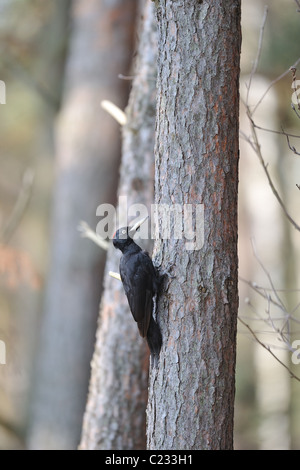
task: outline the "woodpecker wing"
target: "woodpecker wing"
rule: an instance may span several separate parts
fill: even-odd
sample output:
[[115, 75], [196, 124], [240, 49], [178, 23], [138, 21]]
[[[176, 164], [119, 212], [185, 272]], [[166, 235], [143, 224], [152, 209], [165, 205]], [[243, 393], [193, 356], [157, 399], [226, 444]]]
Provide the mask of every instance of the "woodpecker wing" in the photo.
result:
[[120, 273], [124, 288], [133, 317], [138, 324], [139, 331], [141, 336], [146, 337], [149, 325], [152, 314], [153, 306], [153, 299], [154, 291], [153, 286], [156, 273], [151, 259], [147, 253], [143, 251], [128, 255], [124, 254], [121, 259], [120, 264]]

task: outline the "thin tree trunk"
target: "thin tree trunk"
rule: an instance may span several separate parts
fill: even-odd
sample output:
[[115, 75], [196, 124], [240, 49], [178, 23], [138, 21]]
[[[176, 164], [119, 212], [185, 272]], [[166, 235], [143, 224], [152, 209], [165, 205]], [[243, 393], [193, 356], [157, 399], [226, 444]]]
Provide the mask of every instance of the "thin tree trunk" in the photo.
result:
[[[92, 373], [90, 383], [88, 400], [85, 414], [80, 449], [142, 449], [146, 447], [146, 413], [149, 357], [146, 342], [139, 336], [137, 326], [131, 315], [121, 282], [109, 276], [108, 271], [119, 272], [120, 253], [111, 245], [108, 252], [105, 274], [105, 288], [101, 304], [96, 346], [92, 362]], [[149, 0], [145, 9], [143, 25], [141, 29], [137, 63], [135, 69], [135, 76], [128, 106], [126, 111], [127, 123], [123, 129], [123, 147], [119, 193], [119, 197], [126, 198], [128, 208], [133, 204], [144, 204], [148, 209], [153, 201], [154, 179], [154, 138], [156, 79], [156, 29], [153, 4]], [[119, 207], [124, 217], [124, 207]]]
[[103, 99], [113, 100], [120, 106], [125, 105], [128, 91], [126, 83], [118, 78], [119, 73], [128, 73], [133, 53], [133, 44], [136, 8], [132, 0], [108, 2], [96, 0], [75, 0], [72, 4], [72, 31], [66, 70], [63, 107], [59, 118], [56, 135], [57, 151], [56, 169], [57, 173], [52, 223], [53, 229], [51, 253], [51, 267], [46, 294], [45, 309], [42, 326], [40, 347], [37, 353], [38, 364], [30, 430], [29, 447], [37, 449], [75, 449], [79, 443], [82, 421], [85, 406], [96, 327], [97, 313], [101, 291], [101, 276], [104, 268], [105, 254], [81, 238], [76, 228], [80, 220], [85, 219], [91, 226], [96, 226], [96, 208], [101, 202], [114, 203], [117, 186], [120, 151], [119, 129], [116, 123], [101, 110], [100, 103]]
[[[158, 41], [159, 53], [156, 152], [156, 204], [171, 206], [177, 203], [181, 209], [189, 203], [193, 209], [193, 228], [197, 233], [192, 245], [188, 239], [187, 222], [183, 227], [183, 239], [178, 238], [181, 232], [172, 215], [170, 237], [156, 241], [155, 251], [157, 264], [170, 268], [174, 277], [167, 280], [158, 304], [158, 320], [162, 328], [163, 345], [158, 369], [152, 369], [149, 394], [147, 434], [149, 449], [231, 449], [233, 445], [233, 417], [235, 382], [236, 327], [238, 303], [237, 280], [237, 200], [238, 178], [239, 61], [241, 40], [240, 25], [240, 0], [211, 1], [175, 0], [171, 2], [160, 0], [156, 5], [159, 34]], [[204, 208], [204, 239], [202, 244], [202, 208]], [[160, 233], [166, 220], [160, 219]]]

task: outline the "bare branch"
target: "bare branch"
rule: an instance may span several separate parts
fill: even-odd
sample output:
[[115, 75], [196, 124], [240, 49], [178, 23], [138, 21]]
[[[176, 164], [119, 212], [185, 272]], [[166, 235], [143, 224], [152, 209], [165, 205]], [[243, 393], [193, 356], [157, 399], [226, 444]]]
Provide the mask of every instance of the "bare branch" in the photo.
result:
[[278, 362], [289, 372], [290, 376], [300, 382], [300, 378], [293, 373], [290, 368], [275, 355], [269, 346], [265, 344], [261, 341], [253, 330], [247, 323], [243, 321], [239, 315], [238, 319], [249, 331], [257, 342], [259, 344], [271, 354], [277, 362]]
[[[240, 280], [245, 283], [257, 294], [268, 302], [268, 306], [267, 310], [270, 311], [270, 307], [272, 304], [275, 308], [279, 308], [282, 312], [283, 316], [276, 316], [276, 318], [271, 320], [273, 325], [275, 321], [284, 321], [281, 331], [283, 331], [284, 327], [286, 326], [287, 322], [292, 321], [295, 323], [300, 324], [300, 320], [293, 315], [300, 307], [300, 302], [292, 309], [290, 313], [283, 307], [282, 302], [278, 303], [268, 292], [269, 291], [274, 292], [273, 288], [271, 289], [264, 287], [258, 286], [255, 282], [249, 281], [239, 277]], [[245, 301], [254, 313], [259, 320], [264, 322], [269, 321], [269, 316], [267, 319], [263, 317], [257, 312], [250, 299], [246, 297]], [[286, 294], [290, 292], [299, 292], [299, 289], [276, 289], [276, 292], [283, 292]]]
[[268, 180], [268, 182], [274, 195], [281, 207], [285, 215], [290, 222], [296, 230], [300, 231], [300, 227], [291, 216], [288, 212], [285, 205], [278, 192], [274, 184], [262, 155], [261, 148], [259, 143], [255, 125], [250, 111], [249, 107], [247, 107], [247, 115], [249, 119], [251, 126], [253, 141], [254, 148]]
[[112, 277], [120, 281], [121, 281], [121, 279], [120, 274], [115, 272], [109, 271], [109, 272], [108, 274]]
[[[263, 287], [254, 282], [247, 281], [240, 278], [243, 282], [245, 282], [258, 294], [266, 301], [266, 308], [262, 314], [257, 310], [249, 298], [246, 298], [245, 301], [255, 315], [255, 317], [251, 320], [263, 322], [271, 330], [263, 331], [261, 327], [257, 333], [253, 328], [250, 328], [240, 317], [239, 320], [245, 324], [256, 340], [278, 360], [278, 359], [271, 349], [284, 349], [293, 352], [296, 350], [292, 345], [290, 335], [290, 326], [292, 321], [300, 325], [300, 320], [294, 316], [295, 312], [299, 309], [300, 303], [298, 302], [296, 306], [289, 313], [279, 293], [296, 292], [300, 292], [300, 289], [277, 289], [270, 274], [258, 256], [255, 249], [253, 241], [252, 242], [253, 250], [255, 258], [259, 264], [267, 278], [270, 285], [270, 287]], [[263, 334], [276, 335], [277, 340], [283, 343], [284, 348], [274, 344], [268, 344], [264, 341], [258, 339], [258, 334]], [[278, 309], [282, 312], [279, 314], [272, 312], [272, 307]], [[296, 334], [294, 330], [292, 334]]]
[[126, 125], [127, 119], [125, 113], [117, 106], [115, 104], [108, 100], [104, 100], [102, 101], [101, 102], [101, 107], [106, 111], [122, 126]]
[[296, 4], [297, 4], [298, 8], [297, 12], [300, 12], [300, 4], [299, 0], [295, 0]]
[[[258, 290], [269, 291], [273, 291], [271, 290], [273, 289], [260, 286], [255, 282], [251, 281], [249, 281], [240, 276], [239, 275], [239, 279], [243, 282], [247, 284], [252, 288], [258, 292], [260, 291]], [[279, 292], [285, 292], [283, 293], [291, 292], [295, 293], [296, 292], [300, 292], [300, 289], [294, 288], [296, 289], [276, 289], [278, 293]]]
[[[259, 287], [256, 283], [249, 281], [246, 280], [240, 277], [241, 280], [247, 284], [258, 294], [265, 299], [267, 298], [267, 294], [266, 293], [267, 289], [263, 287]], [[282, 307], [281, 303], [276, 302], [274, 299], [270, 298], [270, 300], [274, 306], [278, 307], [278, 308], [282, 309]], [[247, 303], [249, 304], [249, 300]], [[273, 289], [272, 290], [273, 292]], [[285, 310], [284, 311], [285, 313]]]
[[291, 107], [292, 109], [295, 113], [300, 120], [300, 115], [295, 107], [293, 103], [291, 103]]
[[109, 244], [106, 240], [102, 239], [95, 231], [93, 231], [87, 223], [83, 221], [81, 221], [77, 228], [81, 233], [82, 238], [88, 238], [92, 240], [92, 241], [103, 249], [107, 251]]
[[[251, 125], [252, 135], [252, 139], [241, 132], [242, 137], [249, 143], [256, 153], [267, 177], [269, 184], [274, 195], [281, 207], [285, 215], [296, 230], [300, 231], [300, 227], [290, 215], [275, 186], [268, 170], [268, 166], [264, 161], [261, 150], [256, 131], [256, 129], [281, 135], [285, 135], [289, 147], [296, 155], [300, 155], [300, 152], [297, 152], [296, 148], [290, 144], [289, 137], [300, 138], [300, 136], [288, 133], [283, 130], [281, 132], [261, 127], [256, 124], [253, 119], [253, 115], [271, 88], [289, 73], [292, 72], [294, 88], [296, 89], [296, 67], [300, 61], [300, 58], [288, 69], [282, 74], [271, 82], [252, 110], [249, 104], [249, 95], [253, 77], [257, 69], [259, 60], [261, 53], [263, 36], [268, 10], [266, 6], [261, 27], [257, 53], [255, 61], [252, 68], [249, 81], [246, 85], [247, 89], [246, 102], [243, 102], [246, 108], [246, 112]], [[300, 116], [292, 102], [292, 108], [298, 117], [300, 118]], [[296, 184], [297, 188], [300, 189], [300, 185]], [[300, 104], [298, 101], [298, 107], [300, 111]], [[299, 5], [299, 0], [296, 0], [297, 5]]]
[[[290, 137], [287, 133], [284, 132], [283, 127], [282, 130], [284, 134], [285, 135], [287, 140], [288, 146], [290, 149], [291, 150], [292, 150], [294, 154], [299, 155], [300, 155], [300, 152], [297, 151], [295, 147], [290, 144], [289, 136]], [[300, 118], [300, 115], [299, 116]]]
[[288, 136], [294, 138], [300, 139], [300, 136], [295, 134], [287, 133], [283, 131], [274, 130], [266, 128], [259, 126], [253, 121], [253, 125], [256, 129], [275, 134]]
[[253, 77], [257, 71], [259, 61], [261, 54], [263, 39], [264, 30], [266, 21], [267, 19], [268, 12], [268, 8], [269, 7], [265, 6], [265, 9], [261, 27], [260, 29], [260, 33], [258, 46], [257, 53], [250, 75], [249, 82], [246, 86], [247, 86], [247, 104], [249, 101], [249, 94]]
[[270, 274], [267, 270], [258, 256], [256, 250], [255, 246], [254, 241], [255, 240], [251, 239], [252, 247], [255, 258], [256, 259], [263, 270], [268, 279], [272, 289], [275, 295], [279, 306], [285, 311], [286, 311], [286, 308], [282, 301], [278, 295], [272, 279]]
[[298, 58], [296, 62], [293, 65], [293, 66], [288, 69], [278, 77], [272, 81], [271, 82], [259, 100], [255, 106], [251, 114], [253, 115], [271, 88], [278, 82], [283, 78], [290, 73], [291, 68], [295, 68], [299, 63], [300, 62], [300, 58]]

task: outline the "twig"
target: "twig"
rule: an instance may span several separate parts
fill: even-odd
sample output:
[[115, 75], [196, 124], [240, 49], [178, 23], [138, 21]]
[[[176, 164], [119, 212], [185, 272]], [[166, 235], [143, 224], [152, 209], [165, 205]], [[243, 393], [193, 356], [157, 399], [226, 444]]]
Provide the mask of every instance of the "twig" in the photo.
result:
[[259, 61], [261, 54], [263, 39], [264, 30], [267, 17], [268, 13], [268, 8], [269, 7], [265, 6], [265, 9], [261, 27], [260, 29], [260, 33], [258, 46], [257, 53], [250, 75], [249, 82], [247, 85], [247, 104], [249, 100], [249, 94], [252, 81], [253, 77], [255, 74], [257, 70]]
[[271, 133], [272, 133], [280, 135], [288, 135], [290, 137], [296, 138], [300, 139], [300, 136], [295, 134], [288, 133], [281, 131], [270, 129], [259, 126], [252, 120], [253, 124], [253, 125], [256, 129]]
[[[270, 289], [256, 285], [256, 283], [244, 279], [239, 277], [240, 280], [245, 283], [251, 288], [259, 295], [266, 300], [269, 300], [271, 304], [275, 307], [280, 309], [283, 313], [283, 317], [276, 317], [276, 321], [280, 321], [284, 320], [286, 322], [287, 319], [299, 324], [300, 324], [300, 320], [298, 320], [293, 314], [300, 308], [300, 304], [299, 302], [292, 310], [290, 314], [283, 308], [282, 304], [277, 302], [268, 294], [265, 292], [270, 290], [273, 291], [273, 289]], [[255, 309], [251, 302], [249, 298], [246, 298], [245, 301], [251, 308], [261, 321], [266, 322], [266, 319], [261, 317]], [[277, 292], [299, 292], [299, 289], [276, 289]]]
[[84, 238], [88, 238], [92, 240], [92, 241], [103, 249], [107, 251], [109, 246], [109, 243], [105, 240], [100, 237], [95, 231], [93, 231], [87, 223], [83, 221], [81, 221], [78, 226], [77, 229], [81, 232], [81, 236]]
[[[287, 140], [288, 146], [290, 149], [291, 150], [292, 150], [294, 154], [299, 155], [300, 155], [300, 154], [296, 149], [295, 147], [290, 144], [289, 135], [287, 133], [286, 134], [282, 128], [284, 135], [285, 135]], [[299, 116], [300, 118], [300, 115]]]
[[293, 68], [294, 68], [299, 64], [300, 60], [300, 58], [298, 58], [296, 62], [293, 65], [293, 66], [288, 69], [278, 77], [272, 81], [271, 82], [259, 100], [255, 106], [252, 112], [252, 116], [254, 114], [258, 107], [260, 105], [264, 98], [272, 87], [283, 78], [290, 73], [290, 69]]
[[297, 12], [300, 12], [300, 4], [299, 0], [295, 0], [296, 4], [297, 4], [298, 8]]
[[[239, 278], [241, 281], [246, 283], [251, 287], [256, 290], [256, 288], [258, 293], [260, 288], [260, 290], [268, 291], [272, 291], [272, 289], [261, 286], [259, 286], [256, 282], [250, 281], [247, 280], [240, 276], [239, 277]], [[300, 292], [300, 289], [298, 288], [294, 288], [296, 289], [276, 289], [278, 293], [279, 292], [285, 292], [283, 293], [290, 292]]]
[[120, 281], [121, 281], [121, 279], [120, 274], [115, 272], [109, 271], [109, 272], [108, 274], [112, 277]]
[[300, 120], [300, 115], [295, 107], [293, 103], [291, 103], [291, 107], [292, 109], [295, 113]]
[[[245, 280], [241, 278], [240, 279], [247, 284], [258, 294], [265, 299], [267, 298], [267, 296], [265, 292], [262, 292], [262, 290], [265, 291], [268, 289], [261, 287], [258, 286], [254, 283], [250, 281]], [[278, 307], [278, 308], [282, 309], [282, 305], [271, 298], [270, 300], [274, 306]]]
[[267, 177], [269, 184], [274, 195], [281, 207], [285, 215], [290, 222], [296, 230], [300, 231], [300, 227], [290, 215], [287, 210], [284, 203], [275, 187], [265, 162], [262, 155], [260, 146], [257, 135], [256, 128], [249, 108], [247, 105], [247, 115], [251, 124], [253, 143], [257, 155], [265, 173]]
[[[271, 276], [256, 253], [254, 245], [252, 240], [252, 244], [255, 258], [263, 270], [269, 281], [271, 288], [266, 288], [259, 286], [253, 282], [246, 281], [242, 279], [241, 280], [247, 283], [252, 289], [266, 300], [267, 305], [264, 316], [260, 315], [248, 298], [245, 300], [256, 316], [255, 321], [262, 321], [271, 328], [271, 331], [264, 332], [260, 327], [258, 334], [264, 333], [273, 334], [275, 333], [278, 340], [284, 344], [284, 349], [293, 352], [295, 351], [290, 340], [290, 322], [293, 321], [299, 324], [299, 320], [293, 316], [296, 310], [300, 307], [300, 302], [295, 306], [291, 312], [288, 312], [283, 302], [278, 293], [282, 291], [286, 293], [286, 290], [277, 290], [271, 277]], [[263, 347], [282, 365], [288, 370], [292, 377], [300, 381], [300, 380], [274, 353], [271, 349], [278, 349], [278, 345], [268, 344], [260, 340], [257, 335], [257, 332], [248, 325], [240, 316], [239, 319], [249, 330], [256, 341]], [[283, 316], [274, 316], [271, 311], [272, 304], [283, 312]], [[299, 289], [293, 289], [289, 292], [299, 292]], [[272, 297], [271, 293], [274, 293], [275, 301]]]
[[277, 291], [273, 283], [273, 281], [271, 277], [269, 272], [267, 270], [258, 256], [256, 250], [253, 239], [251, 239], [252, 247], [255, 258], [256, 259], [263, 270], [268, 279], [272, 289], [275, 295], [279, 306], [285, 311], [286, 311], [286, 308], [279, 296], [278, 297]]
[[127, 120], [125, 113], [117, 106], [115, 104], [108, 100], [105, 100], [101, 101], [101, 107], [111, 115], [119, 124], [123, 126], [126, 124]]
[[300, 382], [300, 378], [293, 373], [289, 367], [285, 364], [274, 354], [269, 346], [265, 344], [260, 340], [256, 334], [249, 325], [245, 322], [239, 317], [238, 318], [238, 319], [249, 331], [257, 342], [273, 356], [277, 362], [278, 362], [289, 372], [290, 376]]
[[[96, 232], [92, 230], [86, 222], [82, 221], [81, 221], [77, 229], [81, 232], [81, 236], [87, 238], [91, 239], [91, 240], [105, 250], [107, 250], [109, 245], [109, 243], [102, 239]], [[121, 281], [121, 279], [120, 274], [115, 272], [109, 271], [109, 276]]]

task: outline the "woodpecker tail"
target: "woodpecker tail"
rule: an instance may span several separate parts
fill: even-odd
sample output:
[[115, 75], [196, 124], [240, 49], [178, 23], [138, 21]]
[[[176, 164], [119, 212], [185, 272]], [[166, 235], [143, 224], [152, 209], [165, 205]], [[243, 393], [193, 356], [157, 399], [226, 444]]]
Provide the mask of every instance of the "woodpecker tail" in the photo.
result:
[[150, 321], [147, 333], [147, 340], [149, 347], [151, 355], [153, 365], [156, 365], [158, 361], [160, 351], [162, 344], [162, 337], [159, 326], [158, 325], [151, 315]]

